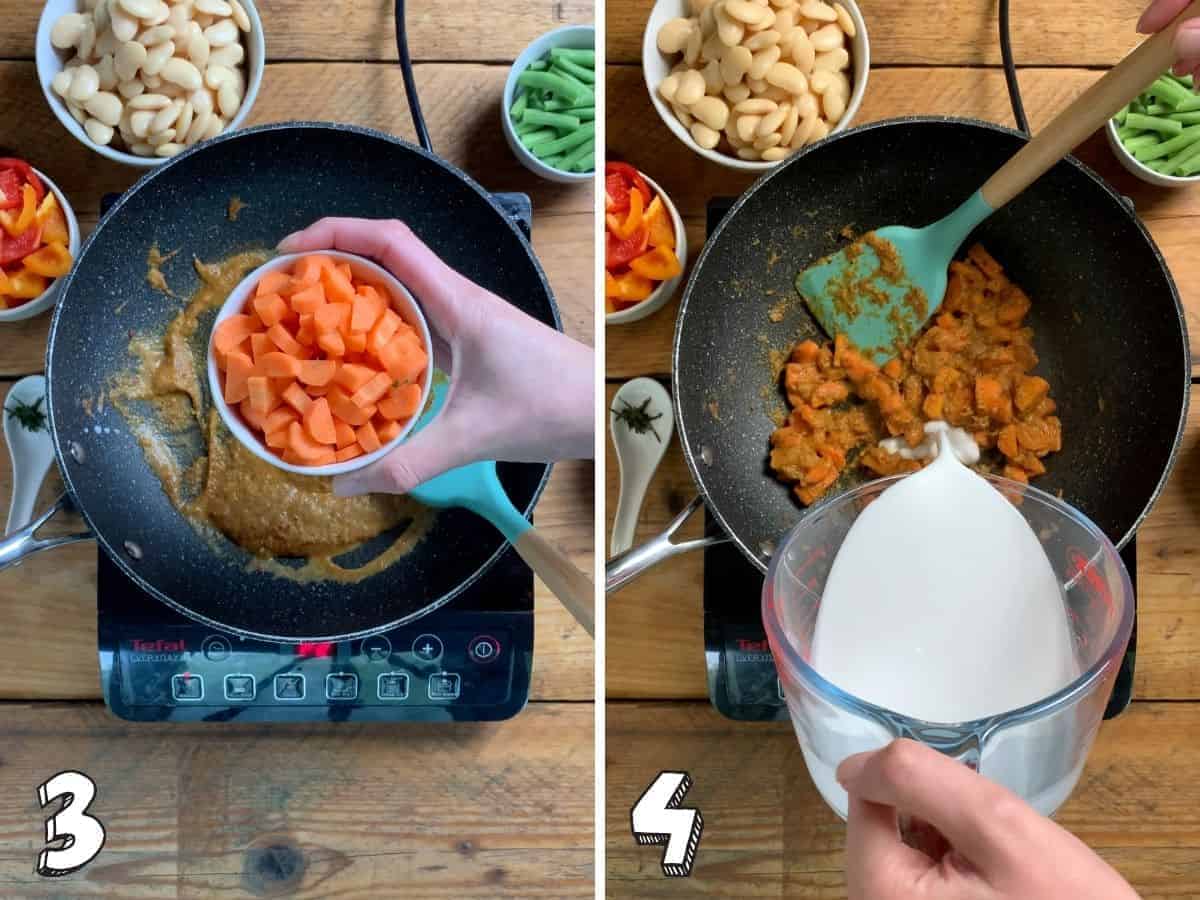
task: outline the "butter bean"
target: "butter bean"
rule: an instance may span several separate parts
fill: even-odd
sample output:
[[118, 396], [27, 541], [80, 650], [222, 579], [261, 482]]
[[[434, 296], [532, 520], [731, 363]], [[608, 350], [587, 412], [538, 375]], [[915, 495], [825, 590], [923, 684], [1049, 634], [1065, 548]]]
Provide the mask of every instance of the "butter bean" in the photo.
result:
[[146, 143], [156, 147], [174, 141], [177, 133], [177, 128], [170, 128], [164, 131], [150, 134], [146, 139]]
[[135, 110], [130, 116], [130, 129], [136, 138], [143, 139], [148, 135], [152, 123], [155, 117], [155, 111], [151, 110]]
[[775, 63], [781, 59], [781, 49], [777, 46], [770, 46], [753, 54], [752, 62], [748, 72], [749, 77], [756, 80], [764, 80], [767, 73]]
[[809, 82], [811, 90], [818, 94], [823, 94], [835, 84], [834, 72], [827, 70], [814, 70]]
[[217, 48], [211, 48], [209, 59], [210, 64], [217, 64], [232, 68], [240, 64], [246, 55], [240, 42]]
[[797, 17], [795, 7], [789, 6], [777, 11], [775, 21], [774, 30], [780, 33], [785, 43], [788, 36], [796, 26]]
[[781, 125], [779, 131], [783, 144], [789, 144], [797, 127], [799, 120], [799, 108], [797, 104], [790, 104], [787, 115]]
[[701, 46], [698, 59], [706, 63], [713, 60], [720, 60], [723, 56], [726, 46], [721, 40], [718, 34], [714, 31], [712, 34], [705, 38]]
[[157, 26], [145, 29], [138, 37], [137, 41], [145, 47], [150, 48], [175, 38], [178, 32], [170, 24], [163, 24]]
[[693, 138], [699, 146], [705, 149], [712, 149], [716, 147], [720, 140], [720, 133], [701, 122], [697, 121], [690, 126], [690, 132]]
[[777, 109], [777, 104], [773, 101], [761, 98], [751, 98], [735, 104], [734, 112], [743, 115], [749, 114], [756, 115], [764, 115], [773, 112]]
[[824, 112], [824, 116], [831, 124], [836, 124], [845, 113], [847, 102], [847, 95], [841, 91], [836, 89], [827, 91], [822, 96], [822, 108]]
[[689, 107], [705, 95], [706, 86], [703, 76], [695, 70], [689, 70], [681, 76], [679, 86], [676, 93], [675, 102], [684, 107]]
[[87, 17], [79, 13], [68, 13], [59, 17], [52, 27], [50, 35], [52, 46], [59, 49], [68, 49], [76, 46], [88, 21]]
[[794, 148], [799, 148], [805, 145], [814, 131], [816, 124], [819, 120], [818, 116], [815, 114], [808, 116], [802, 114], [796, 129], [788, 146]]
[[204, 29], [204, 35], [212, 47], [222, 47], [233, 43], [238, 40], [238, 29], [231, 19], [224, 19]]
[[177, 134], [183, 139], [190, 129], [194, 121], [194, 108], [190, 102], [185, 101], [179, 117], [174, 126]]
[[758, 23], [746, 25], [747, 33], [752, 35], [763, 31], [772, 29], [775, 23], [775, 12], [769, 9], [765, 9], [766, 14]]
[[194, 7], [198, 12], [219, 17], [230, 17], [233, 11], [232, 6], [223, 0], [195, 0]]
[[155, 12], [150, 16], [142, 20], [149, 26], [156, 26], [164, 23], [169, 19], [170, 7], [165, 3], [160, 1], [155, 8]]
[[173, 142], [160, 145], [154, 151], [155, 156], [167, 158], [172, 157], [180, 153], [185, 148], [181, 144]]
[[114, 59], [117, 74], [121, 81], [131, 81], [137, 74], [147, 55], [147, 48], [138, 41], [129, 41], [121, 44], [117, 49]]
[[722, 130], [726, 125], [729, 115], [729, 107], [723, 100], [715, 96], [706, 96], [696, 103], [690, 109], [691, 114], [703, 124], [716, 131]]
[[[679, 84], [680, 78], [678, 74], [670, 74], [660, 82], [658, 89], [660, 96], [669, 102], [674, 100]], [[206, 82], [208, 75], [206, 71]]]
[[141, 70], [144, 76], [159, 76], [168, 61], [172, 59], [176, 49], [173, 41], [169, 40], [149, 48], [146, 60], [142, 63]]
[[814, 68], [816, 52], [808, 35], [803, 28], [796, 28], [791, 33], [791, 42], [789, 46], [789, 54], [797, 67], [806, 74], [811, 74]]
[[729, 17], [748, 25], [756, 24], [764, 19], [769, 10], [749, 0], [725, 0], [724, 9]]
[[756, 138], [762, 138], [779, 131], [784, 121], [792, 109], [791, 104], [784, 103], [775, 110], [763, 116], [755, 132]]
[[139, 80], [121, 81], [117, 87], [117, 93], [127, 101], [144, 93], [146, 89], [144, 84]]
[[99, 91], [99, 75], [91, 65], [80, 65], [74, 72], [69, 95], [71, 100], [82, 105]]
[[782, 159], [789, 155], [789, 150], [782, 146], [777, 146], [766, 149], [762, 152], [761, 157], [763, 161], [777, 161]]
[[196, 117], [199, 117], [206, 113], [211, 113], [215, 107], [214, 99], [211, 92], [207, 88], [203, 88], [189, 94], [187, 100], [193, 107]]
[[717, 33], [722, 43], [728, 46], [733, 46], [741, 43], [745, 32], [744, 24], [732, 18], [725, 9], [723, 4], [719, 1], [714, 6], [714, 16], [717, 26]]
[[708, 63], [701, 71], [703, 78], [704, 76], [706, 87], [706, 94], [712, 95], [719, 94], [724, 86], [724, 82], [720, 70], [720, 64], [715, 60]]
[[191, 62], [182, 58], [176, 57], [168, 60], [161, 70], [161, 75], [163, 79], [178, 85], [186, 91], [194, 91], [203, 85], [204, 81], [198, 68]]
[[95, 67], [99, 80], [99, 86], [101, 90], [110, 91], [114, 91], [119, 80], [115, 70], [114, 60], [112, 55], [104, 55]]
[[229, 0], [232, 12], [232, 18], [239, 30], [248, 33], [251, 29], [251, 22], [247, 12], [240, 0]]
[[677, 118], [688, 130], [695, 120], [686, 109], [676, 104], [672, 104], [672, 108]]
[[779, 87], [791, 94], [798, 95], [807, 92], [808, 86], [806, 77], [798, 68], [788, 63], [776, 62], [765, 76], [768, 83]]
[[736, 104], [742, 102], [750, 97], [750, 90], [745, 84], [727, 85], [722, 91], [727, 100], [732, 104]]
[[85, 23], [81, 32], [77, 46], [77, 52], [80, 57], [85, 60], [90, 60], [93, 56], [97, 34], [95, 26], [93, 22], [89, 21]]
[[706, 11], [711, 9], [712, 4], [715, 0], [689, 0], [689, 8], [693, 16], [702, 16]]
[[110, 6], [111, 30], [118, 41], [125, 42], [134, 40], [138, 33], [140, 24], [137, 18], [130, 15], [119, 5], [114, 4]]
[[174, 29], [176, 33], [182, 34], [186, 30], [192, 22], [191, 17], [191, 11], [192, 7], [191, 0], [187, 0], [172, 5], [166, 23], [168, 25]]
[[822, 22], [835, 22], [837, 18], [835, 9], [821, 0], [805, 0], [798, 5], [798, 12], [805, 18]]
[[706, 38], [716, 33], [716, 23], [712, 3], [709, 3], [702, 12], [699, 13], [699, 24], [702, 36]]
[[242, 97], [233, 81], [225, 81], [218, 91], [218, 105], [222, 116], [228, 119], [233, 117], [240, 107]]
[[660, 52], [667, 54], [675, 54], [683, 51], [693, 30], [693, 24], [690, 19], [676, 18], [668, 21], [660, 28], [657, 37], [657, 45]]
[[86, 133], [91, 140], [99, 145], [106, 146], [112, 141], [114, 134], [114, 129], [108, 125], [101, 122], [94, 118], [87, 118], [83, 125]]
[[69, 98], [74, 71], [65, 69], [56, 73], [51, 82], [52, 90], [62, 98]]
[[211, 119], [209, 126], [206, 130], [204, 139], [208, 139], [214, 137], [225, 129], [227, 123], [221, 116], [214, 114]]
[[684, 51], [684, 63], [689, 66], [695, 65], [701, 53], [702, 47], [702, 39], [698, 29], [693, 29], [690, 33]]
[[826, 52], [844, 46], [845, 35], [841, 28], [835, 24], [823, 26], [809, 36], [816, 52]]
[[151, 75], [147, 74], [143, 68], [142, 80], [148, 90], [159, 91], [163, 85], [163, 80], [157, 74]]
[[762, 31], [758, 32], [746, 39], [743, 47], [749, 51], [754, 52], [770, 46], [774, 46], [780, 44], [782, 37], [779, 31], [772, 29]]
[[735, 85], [741, 82], [746, 73], [750, 68], [753, 58], [751, 51], [744, 46], [727, 47], [721, 59], [720, 68], [720, 73], [725, 85]]
[[767, 89], [758, 96], [779, 103], [790, 102], [792, 98], [792, 94], [784, 89], [774, 85], [768, 85]]
[[830, 128], [827, 122], [822, 119], [818, 119], [808, 140], [809, 143], [814, 143], [827, 137], [830, 132]]
[[148, 129], [150, 135], [168, 130], [177, 120], [183, 107], [183, 100], [174, 100], [156, 113]]
[[745, 82], [753, 94], [759, 94], [765, 91], [768, 87], [767, 83], [761, 79], [756, 79], [752, 77], [748, 74]]
[[121, 119], [123, 105], [120, 98], [114, 93], [102, 91], [97, 91], [83, 105], [85, 110], [93, 117], [111, 127], [115, 127]]
[[210, 123], [213, 116], [211, 112], [207, 112], [202, 114], [197, 114], [194, 118], [190, 128], [184, 138], [184, 144], [192, 144], [201, 140]]
[[816, 55], [813, 68], [834, 71], [840, 71], [849, 67], [849, 53], [843, 48], [837, 48], [837, 49]]
[[736, 127], [739, 138], [748, 144], [753, 141], [758, 126], [762, 120], [762, 116], [756, 115], [743, 115], [738, 118]]
[[779, 145], [782, 141], [781, 135], [776, 131], [764, 136], [757, 136], [752, 146], [757, 150], [762, 151]]
[[849, 38], [855, 38], [857, 30], [853, 20], [846, 8], [840, 3], [835, 3], [834, 8], [838, 24]]
[[751, 147], [742, 147], [737, 150], [737, 156], [741, 159], [749, 161], [756, 161], [761, 159], [761, 152]]
[[138, 142], [131, 145], [130, 149], [134, 154], [142, 156], [153, 156], [155, 148], [150, 144], [143, 142]]
[[143, 93], [134, 97], [128, 101], [128, 106], [133, 109], [138, 110], [158, 110], [167, 107], [171, 102], [169, 98], [161, 94], [155, 93]]
[[807, 93], [798, 97], [794, 104], [798, 111], [801, 119], [808, 118], [818, 118], [820, 111], [820, 105], [816, 96], [810, 93]]
[[84, 125], [88, 117], [82, 108], [70, 100], [66, 103], [69, 112], [72, 116], [80, 125]]

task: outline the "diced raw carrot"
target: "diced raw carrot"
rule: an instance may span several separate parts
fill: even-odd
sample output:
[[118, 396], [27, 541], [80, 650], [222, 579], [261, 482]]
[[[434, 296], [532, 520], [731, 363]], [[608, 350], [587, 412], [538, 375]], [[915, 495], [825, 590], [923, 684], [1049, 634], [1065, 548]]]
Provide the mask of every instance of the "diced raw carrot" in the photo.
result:
[[310, 465], [312, 464], [302, 459], [293, 452], [289, 447], [280, 455], [283, 461], [295, 465]]
[[265, 417], [264, 422], [264, 431], [268, 433], [284, 429], [293, 421], [299, 420], [299, 415], [289, 406], [285, 404], [280, 406]]
[[287, 273], [280, 270], [274, 270], [263, 275], [260, 279], [256, 287], [256, 297], [259, 297], [279, 292], [288, 282], [291, 276]]
[[354, 428], [339, 419], [334, 420], [336, 439], [336, 445], [339, 450], [356, 443], [357, 439]]
[[298, 375], [300, 382], [310, 386], [323, 386], [329, 384], [337, 374], [338, 364], [333, 360], [311, 360], [301, 363]]
[[353, 282], [354, 278], [352, 270], [348, 263], [342, 262], [344, 263], [336, 264], [336, 269], [349, 281]]
[[348, 393], [352, 395], [356, 393], [376, 376], [377, 370], [360, 365], [352, 364], [345, 364], [340, 367], [334, 378], [334, 382]]
[[401, 423], [394, 421], [385, 421], [384, 424], [377, 426], [376, 431], [381, 442], [386, 445], [396, 438], [403, 429]]
[[249, 398], [239, 404], [239, 410], [242, 416], [250, 426], [259, 432], [262, 432], [265, 424], [265, 416], [254, 409]]
[[340, 387], [334, 386], [329, 389], [327, 397], [331, 409], [334, 415], [340, 418], [348, 424], [357, 427], [363, 425], [375, 415], [378, 407], [372, 406], [364, 409], [355, 405], [349, 396]]
[[402, 383], [416, 381], [427, 364], [429, 358], [417, 339], [401, 334], [391, 340], [383, 349], [379, 355], [380, 360], [394, 380]]
[[299, 318], [299, 327], [295, 336], [298, 343], [307, 348], [312, 349], [316, 344], [317, 335], [314, 324], [314, 316], [310, 315], [301, 315]]
[[382, 446], [378, 435], [372, 424], [368, 421], [356, 430], [356, 434], [359, 446], [367, 453], [373, 452]]
[[223, 393], [225, 401], [231, 406], [239, 403], [246, 399], [249, 395], [247, 380], [254, 372], [254, 362], [247, 354], [238, 351], [226, 355], [226, 372], [224, 389]]
[[261, 323], [257, 316], [243, 315], [233, 315], [221, 322], [216, 328], [213, 339], [214, 348], [219, 353], [229, 353], [258, 330]]
[[315, 461], [322, 453], [326, 449], [324, 445], [313, 440], [299, 422], [294, 422], [289, 427], [289, 449], [306, 464], [315, 464]]
[[263, 356], [260, 363], [262, 373], [273, 378], [296, 378], [300, 375], [302, 364], [298, 357], [277, 351], [272, 353], [268, 353]]
[[277, 293], [257, 295], [253, 301], [253, 307], [256, 313], [265, 325], [269, 327], [283, 321], [289, 310], [287, 302]]
[[332, 268], [333, 264], [332, 258], [321, 254], [314, 254], [302, 258], [295, 266], [293, 277], [305, 284], [311, 284], [319, 281], [321, 271], [327, 267]]
[[277, 351], [276, 347], [266, 333], [262, 332], [258, 332], [251, 336], [250, 340], [252, 351], [252, 356], [256, 366], [266, 354]]
[[363, 455], [361, 447], [356, 443], [339, 449], [335, 452], [335, 458], [337, 462], [345, 462]]
[[318, 346], [326, 352], [329, 356], [336, 357], [340, 357], [344, 356], [346, 349], [344, 340], [341, 334], [336, 332], [332, 332], [325, 334], [320, 334], [317, 340]]
[[319, 282], [308, 286], [293, 294], [290, 299], [291, 308], [299, 314], [312, 314], [326, 304], [325, 291]]
[[332, 465], [337, 462], [336, 453], [332, 446], [317, 454], [311, 465], [318, 466]]
[[265, 438], [265, 442], [267, 446], [273, 449], [285, 449], [288, 445], [288, 434], [289, 425], [275, 431], [267, 431]]
[[338, 304], [327, 304], [315, 312], [313, 319], [314, 329], [318, 335], [338, 332], [343, 313], [343, 307]]
[[367, 345], [367, 333], [355, 332], [344, 338], [344, 342], [348, 353], [365, 353]]
[[247, 380], [250, 406], [260, 415], [265, 416], [274, 410], [280, 404], [280, 398], [273, 387], [268, 377], [256, 375], [252, 375]]
[[313, 400], [298, 383], [293, 385], [283, 392], [282, 397], [284, 401], [298, 413], [302, 416], [309, 408]]
[[277, 324], [268, 329], [267, 334], [280, 351], [294, 356], [298, 354], [302, 345], [298, 343], [289, 331], [281, 324]]
[[321, 271], [320, 278], [325, 290], [327, 302], [351, 304], [356, 295], [351, 278], [337, 268], [326, 268]]
[[352, 310], [351, 331], [365, 333], [371, 330], [378, 321], [385, 308], [385, 302], [375, 289], [368, 284], [359, 288], [359, 292], [353, 301]]
[[328, 392], [330, 386], [316, 386], [310, 385], [305, 388], [307, 393], [314, 398], [321, 396], [325, 396]]
[[380, 399], [384, 397], [392, 386], [393, 382], [391, 375], [385, 372], [380, 372], [375, 375], [352, 396], [352, 403], [361, 408], [374, 407]]
[[417, 413], [422, 391], [421, 384], [409, 383], [391, 390], [385, 398], [379, 401], [378, 408], [381, 415], [390, 420], [397, 421], [407, 419]]
[[386, 309], [368, 335], [367, 348], [373, 355], [378, 356], [383, 347], [389, 342], [396, 333], [403, 321], [397, 313], [390, 309]]
[[318, 443], [331, 445], [336, 443], [336, 432], [332, 416], [327, 399], [322, 397], [313, 401], [308, 410], [304, 415], [304, 426], [309, 435]]

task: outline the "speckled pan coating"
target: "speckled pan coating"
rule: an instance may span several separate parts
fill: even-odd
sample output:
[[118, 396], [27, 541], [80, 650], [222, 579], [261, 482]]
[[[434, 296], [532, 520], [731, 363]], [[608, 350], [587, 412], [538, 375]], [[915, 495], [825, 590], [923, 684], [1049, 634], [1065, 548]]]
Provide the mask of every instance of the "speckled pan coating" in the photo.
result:
[[[767, 468], [771, 409], [783, 409], [782, 396], [770, 376], [768, 351], [787, 351], [797, 338], [821, 333], [792, 286], [797, 271], [846, 243], [837, 234], [847, 225], [858, 233], [888, 224], [922, 225], [940, 218], [973, 192], [1026, 140], [1019, 133], [983, 122], [938, 118], [907, 118], [856, 128], [804, 151], [759, 180], [740, 198], [707, 242], [687, 286], [677, 321], [673, 360], [676, 419], [688, 464], [713, 514], [749, 559], [765, 572], [769, 548], [804, 515], [788, 488], [771, 477]], [[1050, 380], [1064, 428], [1064, 450], [1046, 459], [1048, 472], [1035, 485], [1080, 508], [1120, 546], [1130, 539], [1170, 474], [1182, 436], [1191, 382], [1190, 356], [1183, 313], [1176, 287], [1155, 244], [1125, 201], [1079, 161], [1071, 159], [1060, 163], [974, 233], [1034, 300], [1030, 318], [1041, 363], [1037, 371]], [[767, 316], [772, 307], [783, 316], [777, 323]]]
[[[85, 245], [55, 313], [47, 355], [50, 417], [59, 465], [67, 485], [102, 546], [139, 585], [188, 616], [243, 633], [281, 640], [345, 639], [391, 628], [444, 604], [480, 576], [507, 546], [494, 528], [468, 511], [444, 511], [416, 550], [383, 573], [356, 585], [294, 583], [244, 571], [245, 557], [231, 545], [216, 553], [171, 506], [120, 414], [110, 406], [90, 419], [78, 399], [95, 396], [116, 370], [130, 364], [126, 350], [131, 332], [165, 327], [182, 305], [146, 285], [146, 252], [153, 241], [164, 251], [181, 250], [163, 269], [170, 286], [187, 296], [198, 286], [191, 256], [212, 261], [249, 248], [272, 248], [285, 235], [327, 215], [400, 218], [457, 270], [551, 326], [562, 328], [549, 285], [528, 243], [479, 185], [445, 162], [391, 136], [356, 127], [319, 123], [290, 123], [240, 131], [217, 138], [149, 172], [113, 206]], [[550, 471], [544, 465], [501, 465], [501, 479], [518, 509], [531, 511]], [[235, 223], [227, 220], [227, 205], [234, 194], [246, 204]], [[83, 464], [66, 452], [72, 441], [83, 445]], [[142, 549], [136, 561], [121, 549], [130, 541]]]

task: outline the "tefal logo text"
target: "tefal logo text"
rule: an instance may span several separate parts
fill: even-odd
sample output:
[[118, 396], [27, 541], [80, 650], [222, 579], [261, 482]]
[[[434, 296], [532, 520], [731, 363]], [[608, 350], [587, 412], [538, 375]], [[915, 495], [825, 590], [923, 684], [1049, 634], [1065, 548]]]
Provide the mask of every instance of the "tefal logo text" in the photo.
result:
[[135, 639], [132, 642], [132, 647], [134, 651], [143, 652], [186, 652], [185, 640], [167, 640], [159, 639], [152, 641], [147, 641]]
[[769, 650], [769, 645], [766, 639], [758, 641], [754, 640], [738, 639], [737, 644], [739, 650], [749, 652], [765, 652]]

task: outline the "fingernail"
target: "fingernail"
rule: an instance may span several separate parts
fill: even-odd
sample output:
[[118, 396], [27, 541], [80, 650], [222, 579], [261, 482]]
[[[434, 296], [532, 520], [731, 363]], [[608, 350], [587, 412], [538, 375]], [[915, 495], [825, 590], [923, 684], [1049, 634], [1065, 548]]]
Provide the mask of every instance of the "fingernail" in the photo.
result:
[[1174, 48], [1178, 57], [1182, 60], [1193, 61], [1200, 59], [1200, 22], [1190, 21], [1181, 25], [1175, 35]]
[[865, 752], [846, 757], [838, 767], [836, 773], [836, 780], [844, 787], [856, 780], [861, 774], [871, 753]]

